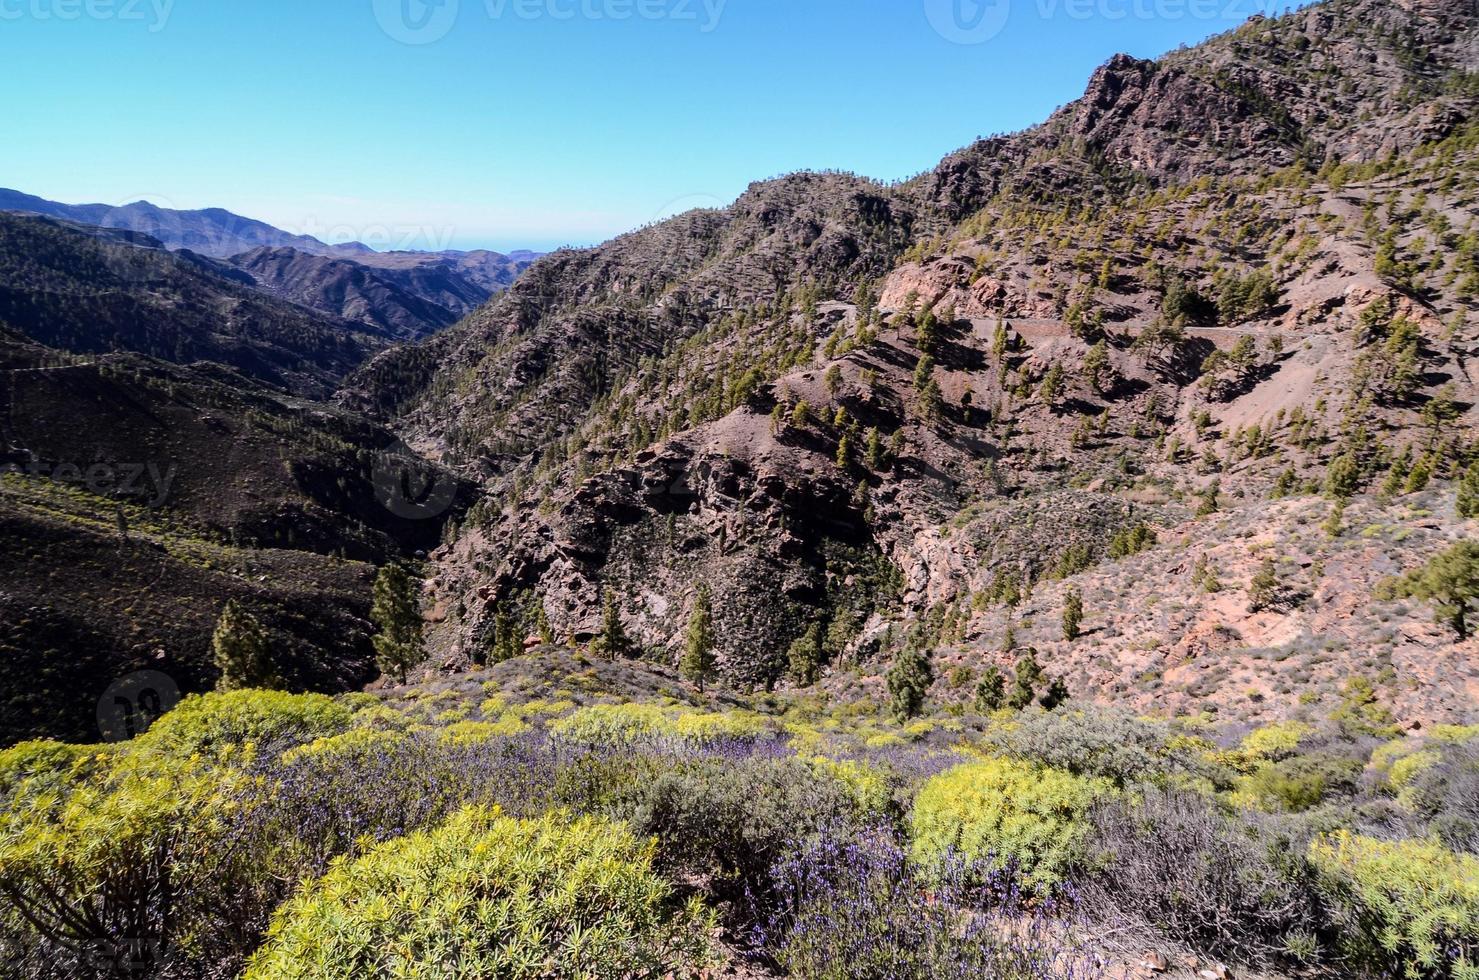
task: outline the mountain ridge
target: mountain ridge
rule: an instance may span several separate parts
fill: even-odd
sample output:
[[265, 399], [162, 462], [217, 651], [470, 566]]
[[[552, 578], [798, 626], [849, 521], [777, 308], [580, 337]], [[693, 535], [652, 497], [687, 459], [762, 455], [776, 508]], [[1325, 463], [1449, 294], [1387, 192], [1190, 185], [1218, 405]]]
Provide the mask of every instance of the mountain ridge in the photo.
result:
[[[1264, 496], [1287, 469], [1300, 487], [1320, 486], [1335, 458], [1350, 454], [1373, 484], [1402, 451], [1425, 453], [1445, 479], [1467, 466], [1476, 384], [1467, 366], [1474, 329], [1461, 245], [1444, 281], [1430, 275], [1432, 240], [1411, 229], [1409, 211], [1457, 242], [1472, 221], [1475, 11], [1457, 1], [1406, 7], [1353, 0], [1261, 19], [1155, 62], [1116, 55], [1092, 75], [1082, 97], [1022, 134], [979, 141], [896, 187], [846, 174], [802, 173], [752, 185], [730, 208], [688, 213], [587, 250], [557, 252], [535, 263], [514, 288], [426, 344], [383, 351], [346, 381], [339, 399], [389, 419], [411, 444], [485, 482], [489, 495], [436, 558], [430, 585], [441, 666], [479, 662], [503, 610], [537, 604], [559, 632], [589, 638], [611, 599], [650, 655], [674, 663], [698, 583], [717, 594], [725, 676], [745, 686], [783, 681], [787, 648], [813, 621], [838, 634], [826, 653], [835, 678], [859, 667], [875, 680], [912, 618], [974, 667], [1011, 658], [999, 609], [961, 534], [992, 509], [1007, 515], [1055, 500], [1037, 519], [1074, 526], [1073, 553], [1106, 564], [1111, 540], [1146, 521], [1180, 537], [1198, 520], [1187, 506], [1220, 480], [1225, 494]], [[1393, 379], [1366, 347], [1415, 323], [1417, 378]], [[1408, 718], [1430, 721], [1473, 713], [1471, 692], [1439, 683], [1428, 702], [1402, 702]], [[1066, 558], [1010, 553], [995, 556], [1032, 583]], [[1101, 683], [1088, 664], [1099, 653], [1062, 653], [1075, 688]], [[1434, 443], [1421, 434], [1429, 412], [1456, 412], [1456, 434]], [[1243, 457], [1250, 432], [1291, 443]], [[1075, 479], [1111, 503], [1156, 500], [1155, 507], [1103, 510]], [[1385, 202], [1397, 230], [1381, 233], [1368, 216]], [[1258, 711], [1289, 712], [1292, 701], [1264, 693]], [[879, 560], [895, 566], [901, 582], [879, 580]], [[850, 597], [836, 583], [873, 583]], [[968, 625], [942, 634], [937, 616]]]

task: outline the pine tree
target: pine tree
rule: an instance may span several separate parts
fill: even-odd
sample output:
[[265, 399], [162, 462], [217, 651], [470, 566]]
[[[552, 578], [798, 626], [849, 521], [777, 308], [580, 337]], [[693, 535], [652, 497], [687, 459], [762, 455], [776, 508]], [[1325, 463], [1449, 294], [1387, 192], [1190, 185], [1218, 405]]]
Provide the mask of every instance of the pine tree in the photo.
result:
[[1253, 612], [1258, 612], [1270, 607], [1277, 596], [1280, 584], [1275, 563], [1272, 558], [1265, 558], [1258, 571], [1251, 580], [1248, 592], [1249, 596], [1249, 609]]
[[1201, 501], [1196, 512], [1197, 517], [1207, 516], [1217, 512], [1220, 506], [1220, 498], [1221, 486], [1219, 480], [1215, 480], [1201, 493]]
[[1006, 700], [1005, 678], [995, 665], [987, 667], [975, 690], [974, 705], [976, 710], [983, 714], [990, 713], [1002, 708]]
[[1104, 374], [1108, 366], [1108, 352], [1106, 342], [1101, 339], [1091, 347], [1084, 360], [1083, 371], [1086, 379], [1093, 390], [1097, 392], [1102, 390], [1104, 379]]
[[1029, 706], [1034, 699], [1037, 687], [1040, 683], [1043, 676], [1041, 668], [1036, 658], [1036, 650], [1029, 648], [1016, 664], [1014, 686], [1008, 705], [1015, 710], [1022, 710]]
[[229, 600], [226, 605], [217, 624], [212, 640], [213, 660], [221, 673], [216, 690], [224, 692], [243, 689], [275, 689], [281, 687], [281, 681], [272, 664], [269, 640], [265, 630], [259, 621], [245, 608], [235, 600]]
[[846, 471], [851, 469], [854, 463], [853, 438], [850, 433], [844, 433], [839, 440], [835, 457], [835, 462], [838, 468]]
[[866, 431], [865, 446], [865, 460], [869, 468], [876, 471], [884, 468], [885, 454], [881, 433], [877, 427], [871, 427]]
[[788, 659], [790, 672], [797, 683], [802, 686], [810, 686], [816, 682], [823, 657], [821, 624], [813, 623], [802, 636], [793, 641], [788, 650]]
[[1065, 596], [1062, 618], [1062, 626], [1064, 638], [1069, 641], [1076, 640], [1081, 634], [1081, 627], [1084, 614], [1082, 596], [1078, 589], [1069, 589]]
[[534, 632], [539, 638], [542, 644], [549, 645], [554, 643], [554, 633], [543, 604], [542, 600], [535, 599], [533, 626]]
[[927, 310], [919, 317], [916, 327], [916, 345], [922, 352], [933, 353], [938, 342], [938, 321], [932, 310]]
[[1434, 602], [1438, 618], [1452, 627], [1461, 641], [1469, 636], [1468, 616], [1469, 606], [1479, 595], [1479, 542], [1461, 541], [1433, 558], [1424, 565], [1396, 582], [1393, 590], [1398, 597], [1411, 597]]
[[935, 380], [929, 379], [920, 390], [917, 397], [917, 410], [920, 417], [928, 421], [935, 421], [940, 417], [943, 406], [943, 395], [939, 385]]
[[1433, 462], [1427, 454], [1418, 459], [1411, 469], [1403, 486], [1403, 494], [1410, 494], [1417, 493], [1426, 489], [1432, 477], [1433, 467]]
[[1321, 528], [1331, 540], [1340, 537], [1344, 530], [1344, 516], [1347, 504], [1344, 499], [1335, 501], [1332, 505], [1331, 510], [1326, 520], [1322, 523]]
[[995, 360], [1001, 363], [1011, 347], [1011, 340], [1004, 320], [998, 318], [991, 343], [991, 351]]
[[497, 663], [505, 662], [521, 655], [523, 651], [521, 631], [517, 626], [515, 618], [511, 615], [506, 605], [500, 602], [495, 611], [492, 662]]
[[835, 398], [842, 382], [842, 375], [840, 366], [833, 364], [827, 370], [824, 375], [824, 386], [830, 398]]
[[910, 640], [896, 657], [886, 676], [891, 702], [891, 710], [896, 720], [901, 724], [918, 715], [923, 707], [928, 690], [933, 681], [933, 673], [930, 654], [921, 647], [916, 640]]
[[1325, 488], [1327, 495], [1334, 499], [1345, 499], [1354, 495], [1359, 486], [1361, 473], [1359, 463], [1353, 454], [1347, 452], [1332, 462], [1327, 470]]
[[1047, 688], [1039, 698], [1039, 704], [1046, 710], [1050, 711], [1063, 704], [1069, 699], [1069, 693], [1065, 683], [1061, 678], [1055, 677], [1050, 682]]
[[371, 618], [381, 632], [372, 640], [377, 656], [377, 663], [383, 673], [396, 675], [403, 685], [406, 681], [407, 671], [424, 660], [423, 624], [416, 582], [405, 567], [396, 562], [381, 568], [374, 585]]
[[681, 674], [696, 686], [701, 694], [704, 690], [706, 681], [714, 669], [714, 629], [710, 594], [707, 586], [701, 586], [687, 626], [684, 655], [680, 665]]
[[1456, 507], [1458, 515], [1465, 518], [1479, 517], [1479, 460], [1469, 466], [1458, 482]]
[[1050, 405], [1056, 401], [1063, 389], [1063, 371], [1061, 365], [1055, 362], [1049, 369], [1040, 385], [1039, 394], [1044, 403]]
[[625, 632], [619, 608], [610, 590], [604, 594], [602, 632], [597, 638], [593, 646], [597, 655], [609, 660], [615, 660], [629, 656], [631, 652], [631, 643]]

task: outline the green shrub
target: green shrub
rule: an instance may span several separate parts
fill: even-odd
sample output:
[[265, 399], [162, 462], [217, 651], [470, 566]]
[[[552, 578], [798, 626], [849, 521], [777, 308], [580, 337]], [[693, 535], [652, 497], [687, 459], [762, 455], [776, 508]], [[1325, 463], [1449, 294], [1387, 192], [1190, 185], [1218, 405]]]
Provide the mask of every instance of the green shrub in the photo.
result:
[[736, 898], [763, 881], [774, 862], [821, 831], [860, 824], [866, 816], [877, 819], [882, 813], [865, 811], [859, 804], [856, 781], [837, 779], [832, 773], [799, 758], [754, 757], [745, 759], [714, 757], [672, 762], [653, 773], [650, 779], [634, 784], [635, 802], [628, 814], [632, 826], [641, 834], [655, 836], [661, 841], [660, 860], [667, 866], [685, 874], [710, 876], [713, 889], [724, 898]]
[[245, 980], [379, 976], [411, 978], [482, 977], [540, 977], [697, 976], [708, 959], [709, 915], [695, 902], [679, 906], [667, 885], [652, 870], [654, 848], [617, 825], [589, 817], [570, 822], [551, 814], [537, 820], [518, 820], [477, 808], [462, 811], [439, 828], [386, 843], [353, 861], [342, 861], [284, 905], [275, 916], [265, 945], [249, 962]]
[[1294, 754], [1302, 740], [1309, 736], [1313, 730], [1305, 723], [1293, 720], [1272, 723], [1256, 729], [1243, 738], [1237, 751], [1239, 757], [1250, 768], [1262, 761], [1278, 762], [1288, 758]]
[[285, 748], [348, 730], [353, 715], [348, 707], [327, 696], [316, 694], [296, 695], [272, 691], [244, 690], [186, 697], [137, 740], [138, 748], [175, 757], [202, 755], [225, 757], [249, 744]]
[[1425, 748], [1396, 760], [1390, 767], [1389, 786], [1396, 791], [1398, 803], [1428, 824], [1428, 830], [1449, 847], [1457, 851], [1479, 854], [1479, 745], [1472, 741], [1448, 741], [1435, 736], [1429, 739]]
[[1016, 862], [1025, 881], [1038, 885], [1054, 885], [1083, 858], [1088, 828], [1087, 814], [1097, 799], [1114, 792], [1108, 780], [1081, 777], [1058, 769], [1003, 759], [992, 759], [959, 766], [928, 781], [917, 794], [911, 819], [914, 858], [924, 863], [937, 862], [951, 854], [997, 867]]
[[1163, 722], [1138, 717], [1124, 709], [1095, 706], [1079, 710], [1024, 714], [1015, 725], [994, 729], [987, 735], [987, 743], [1000, 753], [1085, 776], [1106, 778], [1121, 786], [1142, 782], [1167, 783], [1200, 783], [1222, 775], [1195, 750], [1195, 745]]
[[1322, 886], [1341, 927], [1338, 937], [1347, 954], [1363, 965], [1394, 971], [1410, 978], [1436, 977], [1457, 980], [1479, 980], [1479, 858], [1455, 854], [1435, 843], [1416, 840], [1387, 842], [1339, 831], [1312, 844], [1311, 854], [1321, 871]]
[[1323, 802], [1332, 794], [1348, 795], [1355, 792], [1363, 766], [1362, 761], [1328, 754], [1299, 755], [1276, 763], [1263, 763], [1239, 787], [1265, 809], [1298, 812], [1309, 809]]
[[877, 767], [864, 762], [834, 759], [824, 756], [813, 756], [804, 760], [813, 769], [830, 777], [845, 786], [862, 813], [882, 814], [892, 806], [893, 785], [888, 775]]

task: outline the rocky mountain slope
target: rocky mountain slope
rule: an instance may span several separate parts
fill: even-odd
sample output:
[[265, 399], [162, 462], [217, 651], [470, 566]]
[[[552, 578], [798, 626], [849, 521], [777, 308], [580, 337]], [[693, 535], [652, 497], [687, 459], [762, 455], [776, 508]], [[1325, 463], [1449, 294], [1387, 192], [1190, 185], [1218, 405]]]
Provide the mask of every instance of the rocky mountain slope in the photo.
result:
[[391, 334], [327, 316], [261, 292], [250, 277], [229, 265], [193, 253], [167, 251], [158, 240], [130, 233], [70, 224], [47, 218], [0, 213], [0, 322], [43, 345], [82, 354], [131, 351], [182, 363], [211, 361], [234, 368], [244, 375], [302, 394], [321, 395], [332, 390], [338, 379], [391, 341]]
[[[452, 474], [432, 472], [398, 446], [392, 434], [357, 417], [282, 393], [214, 365], [183, 367], [130, 353], [83, 357], [41, 347], [10, 331], [0, 331], [0, 570], [0, 655], [9, 667], [0, 681], [0, 739], [46, 735], [95, 738], [94, 712], [107, 685], [134, 670], [164, 670], [186, 692], [214, 685], [209, 638], [226, 599], [243, 601], [270, 629], [276, 666], [297, 687], [341, 690], [373, 678], [368, 604], [374, 565], [436, 547], [444, 518], [467, 506], [469, 491]], [[425, 497], [401, 488], [431, 487]]]
[[[1084, 96], [1035, 129], [974, 144], [915, 180], [893, 187], [842, 174], [800, 174], [753, 186], [729, 209], [693, 212], [589, 250], [560, 252], [536, 262], [511, 291], [428, 343], [381, 353], [345, 385], [340, 400], [390, 418], [414, 446], [484, 481], [487, 493], [437, 559], [429, 585], [439, 666], [483, 659], [502, 610], [541, 607], [559, 635], [592, 636], [609, 599], [651, 657], [675, 662], [700, 584], [713, 591], [723, 673], [740, 685], [788, 683], [788, 651], [815, 624], [824, 638], [824, 689], [878, 675], [911, 632], [963, 670], [1012, 661], [1028, 638], [1075, 693], [1151, 706], [1164, 691], [1241, 709], [1256, 685], [1227, 692], [1258, 649], [1289, 651], [1340, 622], [1341, 640], [1315, 655], [1337, 672], [1363, 670], [1371, 648], [1386, 691], [1411, 723], [1472, 717], [1474, 645], [1426, 627], [1432, 609], [1414, 603], [1369, 621], [1334, 611], [1371, 605], [1375, 583], [1475, 530], [1440, 492], [1429, 509], [1419, 494], [1461, 476], [1474, 454], [1479, 134], [1473, 116], [1479, 33], [1471, 4], [1343, 1], [1264, 20], [1153, 62], [1118, 56], [1094, 74]], [[1021, 592], [1051, 604], [1061, 578], [1114, 626], [1053, 646], [1047, 606], [1022, 624]], [[1248, 616], [1246, 552], [1255, 544], [1298, 582], [1279, 611]], [[1323, 687], [1259, 684], [1256, 713], [1288, 714]], [[1147, 562], [1180, 612], [1152, 631], [1137, 569]], [[1135, 680], [1204, 648], [1220, 651], [1204, 676]], [[1227, 576], [1219, 600], [1194, 598], [1187, 573], [1212, 562]], [[1318, 514], [1328, 543], [1254, 532]], [[1154, 646], [1145, 665], [1126, 653], [1124, 635]], [[1420, 676], [1422, 697], [1401, 693]]]
[[454, 323], [512, 283], [530, 262], [491, 252], [461, 253], [366, 253], [352, 260], [320, 256], [290, 247], [263, 247], [231, 257], [231, 264], [247, 272], [266, 292], [404, 341], [422, 339]]

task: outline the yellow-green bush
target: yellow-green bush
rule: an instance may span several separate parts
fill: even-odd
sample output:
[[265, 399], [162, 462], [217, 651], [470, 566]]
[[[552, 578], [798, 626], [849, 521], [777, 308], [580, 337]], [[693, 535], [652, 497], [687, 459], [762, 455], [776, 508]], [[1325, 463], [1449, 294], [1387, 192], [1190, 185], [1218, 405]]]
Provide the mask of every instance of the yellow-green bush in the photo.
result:
[[406, 734], [399, 731], [388, 731], [369, 728], [353, 728], [343, 733], [319, 738], [307, 744], [293, 747], [282, 754], [281, 758], [284, 763], [310, 758], [332, 760], [344, 764], [353, 764], [354, 760], [382, 750], [393, 748], [406, 740]]
[[827, 737], [817, 726], [799, 722], [786, 722], [783, 726], [783, 731], [789, 738], [789, 746], [800, 755], [811, 755], [821, 753], [829, 743]]
[[1381, 841], [1341, 831], [1316, 841], [1310, 851], [1322, 877], [1322, 887], [1341, 924], [1340, 937], [1347, 953], [1358, 962], [1385, 966], [1410, 978], [1439, 977], [1455, 980], [1479, 980], [1479, 858], [1453, 853], [1438, 844], [1421, 840]]
[[439, 828], [386, 843], [353, 861], [342, 861], [288, 902], [275, 915], [265, 946], [249, 961], [245, 980], [379, 976], [402, 978], [696, 976], [708, 957], [707, 938], [712, 919], [695, 901], [681, 907], [652, 868], [654, 844], [640, 842], [623, 827], [589, 817], [571, 823], [553, 814], [537, 820], [515, 820], [484, 809], [467, 809]]
[[686, 711], [670, 711], [654, 705], [628, 703], [619, 705], [605, 704], [582, 708], [550, 724], [549, 731], [557, 737], [582, 744], [627, 744], [641, 739], [666, 737], [701, 743], [731, 738], [742, 739], [759, 737], [769, 731], [768, 723], [759, 716], [744, 712], [705, 713]]
[[47, 740], [21, 742], [0, 752], [0, 797], [7, 797], [25, 785], [38, 790], [41, 786], [53, 787], [84, 776], [107, 759], [112, 750], [107, 746], [74, 745]]
[[381, 698], [371, 693], [363, 691], [356, 691], [339, 695], [337, 699], [339, 703], [345, 706], [353, 713], [358, 713], [362, 711], [375, 709], [384, 703]]
[[1459, 744], [1471, 741], [1479, 740], [1479, 725], [1438, 725], [1433, 728], [1429, 736], [1431, 740], [1444, 743]]
[[1050, 885], [1060, 881], [1067, 870], [1082, 858], [1089, 825], [1086, 817], [1096, 799], [1114, 792], [1108, 780], [1082, 777], [1047, 767], [1002, 759], [989, 759], [958, 766], [929, 780], [916, 796], [911, 820], [913, 857], [922, 862], [937, 862], [949, 854], [999, 867], [1015, 860], [1028, 884]]
[[892, 800], [892, 787], [886, 774], [876, 767], [860, 762], [849, 760], [838, 760], [818, 755], [804, 760], [819, 773], [830, 777], [845, 786], [862, 813], [885, 813]]
[[1410, 753], [1393, 761], [1388, 771], [1388, 782], [1391, 788], [1401, 794], [1418, 774], [1436, 765], [1442, 758], [1441, 753], [1435, 750], [1426, 749]]
[[[228, 770], [218, 771], [199, 760], [119, 751], [93, 754], [85, 767], [72, 767], [65, 780], [44, 792], [19, 794], [0, 814], [0, 890], [8, 911], [20, 912], [49, 956], [66, 958], [81, 951], [118, 949], [124, 943], [142, 944], [147, 959], [188, 913], [180, 896], [196, 892], [189, 883], [213, 880], [233, 781], [245, 779]], [[79, 964], [53, 963], [64, 972]], [[159, 900], [166, 895], [177, 896], [174, 903]]]
[[1287, 758], [1295, 752], [1301, 740], [1312, 732], [1311, 726], [1301, 722], [1291, 720], [1265, 725], [1249, 733], [1241, 742], [1239, 752], [1243, 758], [1251, 762], [1264, 761], [1278, 761]]
[[516, 711], [525, 719], [560, 716], [577, 707], [576, 702], [566, 699], [549, 700], [538, 698], [517, 707]]
[[448, 726], [441, 731], [440, 740], [447, 744], [470, 744], [495, 738], [517, 735], [526, 731], [531, 727], [515, 715], [511, 714], [492, 722], [461, 721]]
[[238, 751], [249, 743], [259, 746], [268, 743], [285, 746], [341, 733], [349, 728], [352, 715], [348, 707], [323, 694], [292, 694], [275, 691], [243, 690], [188, 696], [136, 740], [137, 748], [183, 758], [198, 754], [220, 756]]
[[387, 731], [404, 731], [412, 726], [412, 719], [404, 712], [383, 703], [357, 709], [352, 715], [351, 724], [354, 728]]

